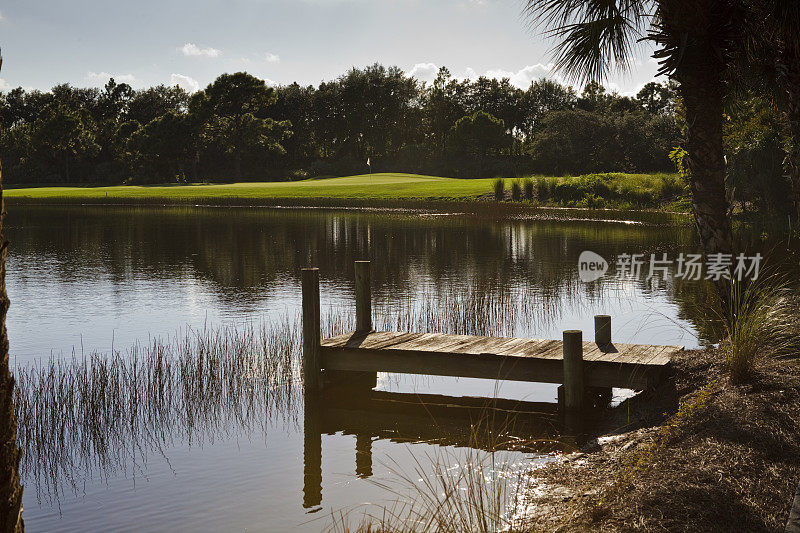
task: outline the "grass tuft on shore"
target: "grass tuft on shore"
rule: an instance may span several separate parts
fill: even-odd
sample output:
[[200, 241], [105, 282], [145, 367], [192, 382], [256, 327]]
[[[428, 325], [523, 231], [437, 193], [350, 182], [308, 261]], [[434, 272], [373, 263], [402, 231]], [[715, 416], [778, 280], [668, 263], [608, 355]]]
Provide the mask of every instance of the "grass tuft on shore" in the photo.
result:
[[759, 360], [770, 358], [782, 358], [797, 352], [800, 347], [800, 331], [797, 326], [795, 305], [790, 299], [791, 289], [789, 284], [781, 275], [770, 273], [751, 282], [735, 281], [730, 282], [726, 313], [724, 322], [725, 337], [721, 345], [727, 363], [730, 379], [735, 383], [741, 383], [751, 378], [755, 367]]

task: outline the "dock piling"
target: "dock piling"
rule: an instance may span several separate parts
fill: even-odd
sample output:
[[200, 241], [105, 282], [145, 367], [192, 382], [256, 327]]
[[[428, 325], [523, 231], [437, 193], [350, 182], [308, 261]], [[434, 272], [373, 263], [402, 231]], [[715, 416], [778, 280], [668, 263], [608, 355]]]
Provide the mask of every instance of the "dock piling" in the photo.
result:
[[320, 302], [319, 281], [319, 268], [304, 268], [301, 272], [302, 294], [302, 370], [304, 387], [306, 391], [318, 391], [320, 384], [321, 360]]
[[564, 406], [567, 411], [578, 412], [583, 409], [584, 391], [583, 352], [582, 335], [582, 331], [578, 330], [568, 330], [563, 332], [563, 366], [564, 398]]
[[[356, 328], [353, 333], [355, 338], [362, 338], [373, 332], [372, 321], [371, 290], [370, 261], [355, 261], [354, 266], [355, 274], [354, 278], [356, 307]], [[373, 371], [348, 371], [325, 368], [324, 373], [325, 385], [347, 386], [348, 394], [358, 394], [366, 392], [374, 388], [377, 384], [377, 373]]]
[[595, 342], [600, 346], [606, 346], [611, 344], [611, 315], [594, 315], [595, 335]]

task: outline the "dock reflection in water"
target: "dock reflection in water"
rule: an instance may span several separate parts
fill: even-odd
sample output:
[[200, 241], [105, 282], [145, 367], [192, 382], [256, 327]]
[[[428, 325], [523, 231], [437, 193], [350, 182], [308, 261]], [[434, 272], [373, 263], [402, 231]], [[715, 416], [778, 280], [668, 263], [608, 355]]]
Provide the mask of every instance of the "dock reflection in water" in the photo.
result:
[[425, 443], [451, 447], [466, 447], [489, 452], [508, 451], [543, 454], [574, 449], [570, 438], [560, 438], [560, 427], [556, 404], [547, 402], [531, 402], [498, 398], [458, 397], [431, 394], [403, 393], [328, 385], [318, 395], [305, 393], [304, 424], [304, 471], [303, 504], [306, 509], [322, 505], [322, 436], [340, 433], [357, 437], [354, 455], [355, 474], [361, 478], [371, 477], [373, 468], [372, 441], [383, 439], [398, 443]]

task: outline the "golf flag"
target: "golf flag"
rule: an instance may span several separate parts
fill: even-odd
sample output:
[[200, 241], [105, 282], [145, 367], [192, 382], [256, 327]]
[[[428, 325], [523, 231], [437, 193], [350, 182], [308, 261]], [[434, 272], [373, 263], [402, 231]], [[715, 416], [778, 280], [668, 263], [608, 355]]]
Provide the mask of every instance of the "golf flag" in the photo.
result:
[[366, 163], [369, 166], [371, 166], [370, 160], [369, 156]]

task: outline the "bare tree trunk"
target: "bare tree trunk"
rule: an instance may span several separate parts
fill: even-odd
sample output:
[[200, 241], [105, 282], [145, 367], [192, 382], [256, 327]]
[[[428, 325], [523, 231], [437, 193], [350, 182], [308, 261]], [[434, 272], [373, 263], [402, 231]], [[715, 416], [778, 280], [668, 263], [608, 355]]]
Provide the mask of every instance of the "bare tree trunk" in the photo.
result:
[[1, 448], [0, 453], [0, 533], [19, 533], [24, 531], [24, 524], [22, 518], [22, 489], [19, 476], [20, 451], [17, 446], [16, 437], [17, 424], [13, 402], [15, 382], [10, 370], [9, 345], [5, 321], [9, 303], [5, 285], [5, 263], [7, 243], [2, 236], [2, 224], [5, 213], [2, 195], [2, 170], [0, 167], [0, 444]]

